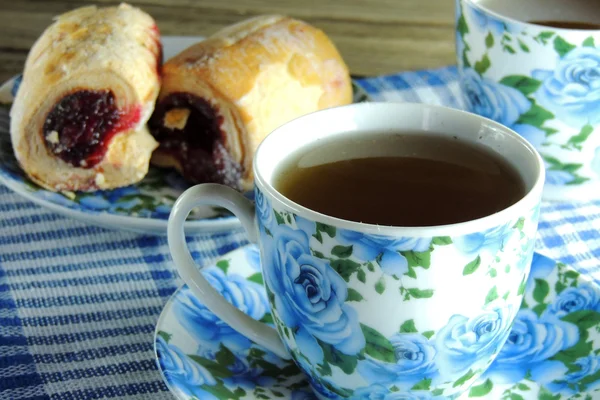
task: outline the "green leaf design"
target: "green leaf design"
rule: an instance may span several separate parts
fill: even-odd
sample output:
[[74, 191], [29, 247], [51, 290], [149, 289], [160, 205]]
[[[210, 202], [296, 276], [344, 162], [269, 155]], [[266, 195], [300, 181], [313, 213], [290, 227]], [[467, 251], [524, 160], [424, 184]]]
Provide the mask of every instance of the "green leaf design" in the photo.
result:
[[330, 376], [332, 375], [332, 371], [330, 366], [329, 363], [322, 363], [317, 365], [316, 369], [319, 374], [323, 376]]
[[359, 292], [352, 288], [348, 288], [348, 293], [346, 301], [362, 301], [364, 298]]
[[341, 352], [331, 345], [326, 343], [319, 340], [319, 344], [323, 350], [324, 357], [324, 361], [330, 364], [338, 367], [347, 374], [352, 374], [356, 368], [359, 359], [355, 356], [350, 356], [345, 354]]
[[313, 250], [311, 249], [312, 254], [316, 257], [322, 259], [327, 259], [323, 253], [319, 251]]
[[580, 133], [570, 138], [569, 139], [564, 147], [576, 149], [580, 151], [582, 150], [582, 145], [588, 138], [594, 130], [594, 127], [588, 124], [581, 129]]
[[322, 223], [317, 222], [316, 224], [316, 228], [317, 232], [323, 232], [325, 233], [332, 238], [336, 236], [336, 228]]
[[568, 42], [560, 36], [556, 36], [556, 37], [553, 42], [555, 51], [558, 53], [561, 58], [565, 56], [568, 53], [575, 48], [576, 48], [576, 46]]
[[522, 391], [527, 391], [531, 390], [526, 384], [522, 383], [518, 383], [517, 388]]
[[437, 388], [439, 389], [435, 389], [430, 393], [434, 396], [441, 396], [443, 393], [443, 389], [441, 389]]
[[520, 395], [516, 393], [511, 393], [510, 396], [510, 400], [524, 400], [524, 398]]
[[[574, 270], [568, 270], [564, 273], [564, 277], [566, 278], [575, 280], [579, 278], [580, 274], [580, 273]], [[560, 264], [563, 266], [564, 266], [564, 264]]]
[[215, 360], [221, 365], [225, 366], [229, 366], [235, 363], [236, 359], [236, 358], [232, 352], [227, 348], [221, 344], [219, 350], [216, 354]]
[[531, 108], [525, 113], [520, 116], [517, 123], [522, 124], [526, 124], [531, 125], [535, 127], [541, 128], [545, 121], [549, 120], [554, 118], [554, 114], [543, 108], [533, 102]]
[[486, 381], [479, 385], [471, 387], [471, 388], [469, 392], [469, 397], [481, 397], [485, 396], [490, 393], [493, 388], [493, 384], [491, 380], [487, 379]]
[[273, 318], [271, 314], [268, 313], [263, 316], [263, 318], [259, 321], [268, 324], [274, 324], [274, 322]]
[[347, 258], [351, 256], [353, 252], [353, 247], [352, 245], [348, 246], [337, 245], [333, 247], [332, 251], [332, 255], [342, 258]]
[[222, 270], [225, 274], [227, 274], [229, 266], [229, 260], [219, 260], [216, 264], [216, 266]]
[[444, 236], [442, 237], [434, 237], [432, 240], [432, 244], [435, 245], [439, 246], [444, 245], [448, 245], [453, 243], [452, 238], [448, 236]]
[[378, 360], [395, 364], [396, 360], [393, 347], [390, 341], [377, 331], [370, 327], [361, 323], [360, 326], [366, 341], [365, 352], [368, 355]]
[[518, 90], [526, 96], [530, 95], [538, 90], [542, 83], [541, 81], [522, 75], [511, 75], [507, 76], [500, 80], [500, 83]]
[[454, 383], [452, 387], [454, 388], [460, 386], [464, 384], [474, 377], [475, 376], [475, 372], [471, 369], [469, 369], [469, 371], [457, 380]]
[[485, 304], [488, 304], [492, 302], [498, 298], [499, 297], [498, 294], [496, 286], [495, 286], [491, 288], [486, 296], [485, 300]]
[[595, 41], [594, 37], [591, 36], [589, 37], [583, 41], [582, 46], [585, 47], [589, 47], [594, 48], [596, 47], [595, 42]]
[[170, 339], [172, 338], [172, 334], [170, 334], [162, 330], [157, 332], [157, 335], [161, 337], [165, 342], [169, 343]]
[[521, 231], [523, 231], [525, 223], [525, 218], [521, 217], [522, 218], [519, 218], [513, 227], [513, 228], [517, 229]]
[[285, 220], [282, 214], [278, 212], [275, 210], [273, 210], [275, 215], [277, 224], [280, 225], [285, 224]]
[[464, 267], [463, 272], [462, 271], [463, 276], [469, 275], [475, 272], [479, 267], [481, 263], [481, 260], [479, 254], [474, 260], [470, 262]]
[[426, 378], [416, 383], [410, 390], [426, 390], [426, 391], [430, 390], [430, 388], [432, 380], [431, 378]]
[[567, 285], [566, 285], [558, 280], [555, 284], [555, 288], [554, 289], [557, 294], [559, 294], [567, 288]]
[[222, 379], [231, 377], [234, 374], [224, 366], [216, 362], [197, 355], [188, 355], [189, 358], [200, 365], [207, 369], [213, 376], [213, 377]]
[[375, 269], [374, 265], [370, 262], [367, 263], [367, 268], [370, 272], [374, 272], [375, 270]]
[[545, 304], [541, 303], [543, 304], [538, 304], [532, 308], [532, 311], [539, 317], [540, 317], [542, 313], [546, 310], [547, 306], [547, 304]]
[[360, 270], [361, 266], [357, 263], [351, 260], [347, 259], [339, 259], [331, 261], [331, 266], [347, 283], [349, 280], [351, 275], [356, 272]]
[[543, 303], [544, 300], [549, 293], [549, 286], [548, 284], [545, 280], [537, 278], [535, 280], [535, 285], [533, 293], [533, 298], [539, 303]]
[[503, 47], [503, 49], [504, 51], [509, 53], [510, 54], [516, 54], [516, 52], [512, 46], [505, 44]]
[[430, 261], [431, 253], [430, 251], [420, 252], [409, 251], [399, 252], [406, 258], [409, 267], [421, 267], [427, 270], [430, 266]]
[[425, 298], [430, 298], [434, 295], [434, 290], [432, 289], [423, 289], [423, 290], [416, 288], [408, 288], [407, 290], [409, 295], [414, 298], [418, 299]]
[[382, 275], [375, 285], [375, 289], [378, 294], [382, 294], [385, 291], [386, 285], [384, 277]]
[[248, 280], [262, 285], [264, 282], [263, 277], [261, 273], [256, 273], [254, 274], [248, 278]]
[[435, 333], [435, 331], [431, 330], [430, 331], [426, 331], [421, 334], [426, 337], [428, 339], [430, 339]]
[[485, 44], [488, 49], [492, 48], [494, 44], [494, 38], [491, 32], [489, 32], [485, 39]]
[[510, 291], [508, 291], [501, 297], [505, 300], [507, 300], [510, 294]]
[[550, 392], [545, 387], [541, 387], [539, 392], [538, 395], [538, 400], [560, 400], [561, 398], [562, 397], [560, 393], [555, 395], [554, 395]]
[[457, 30], [459, 34], [460, 34], [463, 38], [465, 34], [469, 33], [469, 29], [464, 16], [462, 13], [458, 20], [457, 25]]
[[518, 39], [518, 42], [519, 46], [523, 52], [528, 53], [530, 52], [530, 50], [528, 46], [520, 39]]
[[323, 243], [323, 240], [322, 235], [320, 231], [317, 231], [316, 233], [311, 236], [315, 237], [320, 243]]
[[410, 320], [407, 320], [401, 325], [399, 333], [417, 333], [418, 331], [416, 328], [415, 324], [413, 319], [408, 319]]
[[546, 44], [550, 38], [551, 39], [555, 34], [555, 33], [551, 31], [544, 31], [537, 35], [534, 39], [538, 40], [536, 41], [540, 41], [544, 44]]
[[497, 272], [495, 268], [490, 268], [488, 272], [489, 272], [490, 277], [495, 278], [497, 276]]
[[580, 329], [588, 329], [592, 327], [596, 326], [600, 324], [600, 313], [596, 311], [590, 310], [580, 310], [568, 314], [561, 319], [564, 321], [570, 322], [577, 325]]
[[357, 278], [360, 282], [365, 283], [366, 281], [366, 275], [365, 271], [362, 268], [357, 271]]
[[474, 68], [476, 72], [480, 75], [482, 75], [488, 70], [491, 65], [491, 63], [487, 54], [484, 54], [483, 58], [479, 61], [476, 62]]

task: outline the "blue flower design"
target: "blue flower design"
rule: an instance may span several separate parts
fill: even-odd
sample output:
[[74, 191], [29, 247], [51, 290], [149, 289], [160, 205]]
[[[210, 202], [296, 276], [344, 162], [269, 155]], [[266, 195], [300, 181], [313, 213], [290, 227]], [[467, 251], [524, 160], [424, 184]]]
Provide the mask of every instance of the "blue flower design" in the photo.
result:
[[589, 47], [577, 47], [560, 59], [554, 70], [533, 70], [533, 77], [544, 82], [535, 95], [538, 103], [543, 107], [554, 113], [556, 117], [575, 127], [579, 128], [588, 123], [594, 125], [600, 123], [600, 115], [597, 111], [600, 107], [600, 50]]
[[488, 14], [484, 11], [475, 6], [471, 7], [467, 7], [470, 11], [472, 17], [479, 29], [483, 31], [489, 31], [496, 36], [500, 36], [505, 30], [504, 23], [496, 18]]
[[507, 224], [495, 227], [482, 232], [478, 232], [454, 238], [453, 241], [456, 247], [462, 252], [467, 255], [474, 255], [486, 250], [492, 254], [494, 254], [503, 248], [504, 245], [514, 233], [513, 224]]
[[532, 287], [535, 283], [535, 279], [544, 279], [548, 277], [553, 272], [556, 267], [556, 261], [549, 258], [538, 253], [534, 253], [532, 258], [530, 274], [528, 280], [527, 287]]
[[535, 381], [542, 382], [547, 378], [554, 377], [564, 369], [564, 365], [558, 361], [548, 360], [559, 352], [575, 345], [579, 340], [579, 331], [577, 326], [554, 317], [538, 319], [537, 315], [531, 310], [524, 309], [519, 311], [509, 337], [486, 374], [493, 375], [495, 381], [507, 383], [516, 383], [524, 378], [529, 370]]
[[509, 329], [512, 322], [511, 307], [508, 306], [487, 311], [473, 318], [469, 318], [461, 315], [453, 315], [446, 326], [438, 331], [435, 341], [435, 346], [437, 351], [436, 362], [442, 377], [459, 377], [475, 366], [487, 362], [500, 348], [506, 340], [509, 334]]
[[570, 287], [561, 292], [551, 305], [545, 310], [544, 315], [549, 314], [554, 315], [560, 318], [570, 313], [583, 310], [591, 310], [600, 312], [600, 291], [589, 283], [584, 283], [576, 287]]
[[261, 221], [261, 224], [268, 229], [270, 229], [273, 223], [273, 211], [270, 202], [258, 188], [255, 188], [255, 205], [257, 218]]
[[202, 366], [192, 361], [176, 346], [168, 344], [162, 337], [157, 337], [156, 348], [161, 366], [165, 376], [171, 385], [181, 391], [186, 397], [210, 400], [219, 400], [209, 392], [202, 389], [202, 386], [213, 386], [217, 383], [211, 373]]
[[246, 249], [246, 257], [248, 261], [249, 264], [254, 271], [261, 271], [260, 257], [260, 253], [258, 248], [254, 246], [251, 246]]
[[[577, 359], [574, 363], [579, 369], [573, 372], [567, 373], [564, 377], [564, 379], [556, 380], [545, 385], [547, 389], [554, 393], [560, 393], [570, 395], [582, 392], [577, 385], [583, 379], [599, 372], [600, 370], [600, 355], [590, 355], [588, 356]], [[600, 389], [600, 379], [599, 379], [586, 385], [586, 392], [591, 393], [596, 390]]]
[[323, 352], [316, 339], [331, 345], [344, 354], [355, 355], [365, 346], [365, 340], [359, 325], [357, 312], [345, 302], [348, 293], [345, 282], [327, 262], [311, 255], [308, 236], [302, 231], [292, 229], [285, 225], [274, 226], [272, 239], [262, 232], [265, 259], [263, 265], [266, 285], [274, 295], [274, 310], [284, 324], [293, 329], [297, 329], [295, 339], [298, 346], [313, 363], [323, 360]]
[[354, 400], [439, 400], [445, 399], [441, 396], [434, 396], [428, 391], [401, 391], [393, 392], [382, 385], [371, 385], [371, 386], [360, 388], [355, 391], [352, 398]]
[[371, 235], [349, 230], [339, 229], [336, 237], [341, 245], [353, 245], [353, 256], [364, 261], [373, 261], [379, 257], [379, 264], [384, 272], [389, 275], [401, 276], [408, 271], [408, 263], [406, 259], [400, 252], [407, 251], [423, 252], [429, 249], [432, 238], [412, 238], [410, 237], [398, 238], [376, 235]]
[[392, 384], [401, 388], [410, 388], [419, 381], [428, 378], [433, 378], [436, 374], [437, 368], [435, 364], [435, 360], [436, 350], [429, 340], [420, 334], [404, 333], [399, 333], [391, 337], [390, 341], [394, 348], [395, 356], [397, 360], [395, 364], [382, 362], [372, 359], [368, 359], [358, 364], [358, 371], [369, 383]]
[[[174, 314], [184, 328], [199, 342], [209, 348], [218, 347], [221, 343], [233, 351], [246, 349], [250, 347], [251, 341], [240, 334], [216, 316], [203, 304], [198, 300], [186, 285], [181, 291], [180, 295], [175, 297], [173, 308]], [[265, 292], [261, 285], [247, 280], [243, 277], [235, 274], [225, 275], [223, 271], [216, 267], [210, 267], [203, 270], [204, 275], [211, 285], [231, 303], [243, 312], [255, 319], [260, 320], [268, 310], [268, 303]]]
[[469, 110], [480, 115], [491, 119], [510, 127], [514, 125], [521, 115], [530, 109], [530, 101], [519, 91], [515, 89], [495, 82], [489, 79], [480, 77], [475, 70], [468, 68], [462, 72], [461, 80], [466, 102]]
[[541, 149], [543, 144], [546, 140], [546, 133], [542, 130], [536, 127], [530, 125], [522, 124], [514, 124], [511, 128], [518, 133], [530, 143], [537, 149]]

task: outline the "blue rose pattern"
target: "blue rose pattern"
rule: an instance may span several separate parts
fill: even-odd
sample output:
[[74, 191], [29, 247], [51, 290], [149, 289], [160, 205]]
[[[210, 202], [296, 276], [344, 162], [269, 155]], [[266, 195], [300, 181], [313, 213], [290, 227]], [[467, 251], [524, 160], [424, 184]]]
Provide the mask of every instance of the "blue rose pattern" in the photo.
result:
[[[565, 379], [557, 380], [547, 384], [545, 387], [554, 393], [559, 393], [567, 395], [573, 395], [579, 393], [578, 385], [582, 379], [586, 378], [598, 373], [600, 370], [600, 355], [588, 355], [590, 356], [580, 358], [576, 360], [575, 364], [579, 370], [572, 372], [566, 374]], [[600, 389], [600, 379], [599, 379], [586, 386], [587, 392], [591, 393]]]
[[548, 317], [539, 319], [533, 311], [525, 309], [519, 311], [511, 332], [506, 343], [502, 348], [494, 363], [486, 373], [490, 375], [495, 375], [497, 381], [512, 382], [517, 382], [525, 378], [528, 371], [537, 382], [544, 382], [546, 377], [552, 377], [564, 370], [564, 364], [558, 361], [548, 360], [559, 352], [575, 345], [579, 339], [579, 332], [577, 326], [571, 323], [563, 321], [555, 317]]
[[553, 113], [559, 118], [577, 128], [589, 123], [593, 125], [600, 123], [600, 114], [598, 110], [600, 106], [600, 50], [590, 47], [579, 47], [572, 50], [561, 59], [554, 70], [537, 70], [533, 72], [533, 77], [543, 82], [542, 86], [536, 93], [536, 97], [539, 104]]
[[311, 255], [307, 236], [302, 230], [295, 230], [285, 225], [274, 226], [272, 233], [273, 239], [267, 238], [263, 240], [265, 259], [265, 279], [267, 286], [274, 295], [274, 306], [280, 319], [289, 327], [296, 329], [296, 342], [306, 356], [316, 363], [323, 359], [323, 352], [316, 339], [333, 346], [344, 354], [354, 355], [364, 348], [365, 340], [360, 328], [356, 311], [345, 302], [348, 294], [345, 282], [327, 262]]
[[476, 254], [482, 251], [488, 251], [493, 254], [502, 249], [504, 245], [510, 238], [514, 232], [514, 230], [510, 224], [506, 224], [482, 232], [478, 232], [458, 237], [453, 239], [456, 247], [466, 254]]
[[217, 383], [214, 377], [205, 368], [198, 364], [193, 362], [177, 347], [173, 345], [169, 345], [162, 337], [158, 337], [156, 343], [156, 347], [161, 365], [161, 369], [165, 372], [165, 376], [169, 382], [180, 390], [188, 397], [194, 397], [204, 400], [219, 400], [209, 392], [202, 389], [203, 385], [213, 386]]
[[561, 318], [566, 315], [577, 311], [588, 310], [600, 312], [600, 295], [597, 289], [589, 283], [585, 283], [575, 288], [571, 287], [564, 290], [553, 303], [549, 305], [544, 314], [551, 314]]
[[[247, 349], [251, 342], [217, 317], [196, 298], [190, 289], [186, 286], [182, 290], [181, 296], [176, 297], [173, 307], [173, 312], [183, 327], [200, 342], [217, 346], [221, 343], [231, 349]], [[261, 285], [247, 280], [241, 276], [233, 274], [227, 276], [222, 270], [216, 267], [210, 267], [203, 270], [205, 277], [213, 287], [235, 306], [255, 319], [260, 320], [268, 310], [268, 302], [264, 291]]]
[[269, 201], [259, 189], [255, 189], [255, 205], [256, 209], [257, 217], [262, 223], [262, 225], [268, 229], [272, 226], [274, 217], [273, 219], [272, 209]]
[[470, 12], [477, 25], [481, 31], [489, 31], [496, 36], [500, 35], [505, 31], [505, 27], [503, 22], [489, 15], [485, 12], [481, 10], [477, 7], [469, 7]]
[[480, 77], [476, 71], [470, 68], [466, 68], [463, 72], [461, 78], [465, 99], [469, 110], [480, 115], [491, 119], [510, 127], [515, 124], [521, 115], [530, 109], [531, 105], [530, 101], [519, 91], [515, 89], [495, 82], [489, 79]]
[[460, 315], [453, 315], [447, 325], [438, 332], [435, 340], [438, 353], [436, 359], [440, 372], [444, 376], [461, 377], [480, 360], [485, 363], [504, 343], [508, 336], [508, 328], [512, 322], [511, 309], [507, 307], [492, 309], [474, 318], [470, 318]]
[[374, 260], [379, 257], [379, 264], [384, 272], [389, 275], [393, 275], [399, 277], [408, 271], [408, 263], [405, 257], [399, 252], [408, 251], [422, 252], [428, 250], [431, 243], [432, 238], [394, 238], [385, 236], [373, 235], [369, 235], [354, 231], [346, 230], [339, 230], [336, 237], [341, 244], [352, 246], [354, 255], [358, 258], [364, 260]]
[[353, 395], [353, 400], [439, 400], [445, 399], [444, 397], [438, 396], [434, 396], [428, 391], [402, 391], [392, 392], [386, 387], [382, 385], [373, 385], [371, 386], [357, 389]]
[[395, 356], [397, 360], [395, 364], [382, 362], [375, 360], [368, 359], [364, 362], [359, 364], [358, 371], [368, 382], [386, 384], [393, 384], [400, 388], [410, 388], [420, 380], [433, 378], [437, 373], [437, 366], [435, 365], [436, 351], [435, 346], [425, 337], [420, 334], [404, 333], [391, 336], [390, 341], [394, 348]]

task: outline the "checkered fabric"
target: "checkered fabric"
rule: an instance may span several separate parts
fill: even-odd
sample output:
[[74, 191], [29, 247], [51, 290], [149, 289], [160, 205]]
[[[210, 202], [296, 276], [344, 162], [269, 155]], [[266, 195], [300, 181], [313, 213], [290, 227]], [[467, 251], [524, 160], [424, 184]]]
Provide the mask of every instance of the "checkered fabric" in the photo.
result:
[[[101, 229], [59, 216], [27, 201], [0, 185], [0, 399], [78, 399], [86, 398], [171, 399], [154, 362], [153, 339], [155, 324], [164, 304], [181, 282], [174, 271], [165, 238]], [[579, 204], [559, 203], [543, 204], [537, 251], [569, 264], [600, 282], [600, 202]], [[462, 108], [456, 68], [402, 73], [391, 76], [364, 79], [357, 81], [374, 100], [424, 102]], [[190, 247], [198, 264], [204, 264], [248, 242], [242, 230], [227, 233], [189, 238]]]

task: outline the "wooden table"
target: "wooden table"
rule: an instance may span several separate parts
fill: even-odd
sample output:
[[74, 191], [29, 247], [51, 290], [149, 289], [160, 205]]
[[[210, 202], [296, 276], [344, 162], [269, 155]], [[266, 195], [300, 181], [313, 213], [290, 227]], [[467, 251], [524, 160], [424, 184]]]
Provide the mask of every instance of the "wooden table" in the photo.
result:
[[[285, 14], [305, 20], [324, 30], [335, 42], [348, 64], [353, 74], [369, 76], [417, 69], [438, 67], [454, 63], [454, 2], [449, 0], [149, 0], [135, 1], [131, 0], [131, 4], [142, 8], [156, 19], [163, 35], [208, 35], [221, 27], [251, 16], [269, 13]], [[51, 22], [53, 16], [85, 4], [94, 3], [100, 5], [118, 4], [118, 1], [100, 0], [93, 2], [74, 0], [0, 0], [0, 82], [21, 71], [28, 50], [36, 39]]]

